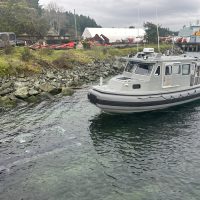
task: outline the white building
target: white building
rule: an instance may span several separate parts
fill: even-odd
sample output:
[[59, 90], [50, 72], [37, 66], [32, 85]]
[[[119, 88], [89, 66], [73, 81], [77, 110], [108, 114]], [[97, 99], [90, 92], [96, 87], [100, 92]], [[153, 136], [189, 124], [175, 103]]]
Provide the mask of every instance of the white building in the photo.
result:
[[144, 29], [140, 28], [85, 28], [84, 33], [83, 31], [82, 37], [83, 39], [90, 38], [94, 37], [97, 33], [100, 37], [102, 34], [108, 38], [110, 42], [111, 43], [116, 42], [120, 42], [123, 40], [132, 40], [134, 43], [142, 41], [144, 38], [145, 33]]

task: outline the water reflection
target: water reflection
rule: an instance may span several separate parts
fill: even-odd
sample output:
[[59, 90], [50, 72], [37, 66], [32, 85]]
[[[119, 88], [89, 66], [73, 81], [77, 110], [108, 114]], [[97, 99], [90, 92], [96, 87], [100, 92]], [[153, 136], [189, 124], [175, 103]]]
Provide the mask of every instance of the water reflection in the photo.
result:
[[196, 129], [195, 124], [198, 124], [199, 116], [194, 114], [198, 112], [198, 107], [200, 103], [192, 103], [194, 104], [189, 104], [179, 107], [172, 108], [167, 110], [127, 115], [113, 115], [101, 114], [96, 116], [91, 120], [90, 131], [90, 135], [94, 145], [96, 152], [108, 161], [108, 167], [113, 165], [111, 163], [116, 161], [120, 165], [126, 165], [126, 167], [130, 168], [131, 173], [137, 174], [142, 172], [156, 170], [162, 168], [178, 166], [182, 161], [183, 157], [182, 154], [187, 148], [189, 149], [192, 142], [192, 134], [194, 134]]
[[182, 128], [187, 127], [188, 122], [193, 118], [193, 114], [198, 111], [198, 106], [200, 106], [200, 101], [195, 103], [189, 104], [183, 106], [175, 107], [170, 109], [151, 112], [131, 114], [132, 115], [110, 115], [102, 113], [94, 117], [91, 121], [90, 129], [91, 135], [94, 145], [98, 143], [99, 140], [115, 138], [119, 138], [125, 141], [128, 139], [136, 139], [141, 136], [144, 140], [152, 136], [158, 139], [165, 133], [169, 136], [176, 136], [178, 132], [175, 132], [176, 128]]

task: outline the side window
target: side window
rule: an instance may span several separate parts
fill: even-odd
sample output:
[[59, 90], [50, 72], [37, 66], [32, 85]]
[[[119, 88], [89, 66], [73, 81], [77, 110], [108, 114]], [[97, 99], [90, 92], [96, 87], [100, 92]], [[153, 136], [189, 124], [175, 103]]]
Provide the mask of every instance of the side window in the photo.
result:
[[173, 74], [180, 74], [181, 72], [181, 65], [177, 64], [175, 64], [174, 66], [173, 64], [172, 72], [173, 70]]
[[182, 75], [189, 75], [190, 73], [190, 64], [183, 64], [182, 67]]
[[158, 76], [160, 75], [160, 66], [158, 66], [155, 72], [155, 75]]
[[172, 66], [169, 65], [165, 67], [165, 75], [171, 75], [172, 73]]
[[200, 74], [200, 66], [197, 66], [197, 75], [199, 78]]

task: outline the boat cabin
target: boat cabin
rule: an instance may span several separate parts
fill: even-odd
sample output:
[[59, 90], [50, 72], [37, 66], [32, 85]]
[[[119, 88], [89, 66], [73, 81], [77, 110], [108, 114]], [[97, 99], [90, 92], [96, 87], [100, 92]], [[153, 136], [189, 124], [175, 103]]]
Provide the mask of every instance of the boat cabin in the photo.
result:
[[178, 90], [191, 87], [200, 84], [200, 62], [197, 58], [189, 57], [185, 55], [177, 56], [166, 56], [159, 53], [155, 53], [153, 48], [144, 48], [143, 52], [137, 53], [134, 57], [130, 58], [126, 58], [127, 63], [125, 68], [123, 74], [115, 77], [110, 80], [108, 85], [109, 89], [125, 91], [135, 91], [139, 92], [152, 91], [165, 91]]

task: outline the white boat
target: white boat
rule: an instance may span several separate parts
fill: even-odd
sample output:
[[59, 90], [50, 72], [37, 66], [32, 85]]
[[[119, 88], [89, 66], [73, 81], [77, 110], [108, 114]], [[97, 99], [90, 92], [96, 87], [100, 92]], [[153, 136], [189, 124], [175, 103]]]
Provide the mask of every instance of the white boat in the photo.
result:
[[137, 53], [133, 58], [126, 58], [127, 63], [123, 73], [110, 79], [106, 85], [101, 84], [93, 87], [89, 90], [88, 95], [89, 101], [105, 112], [112, 113], [129, 113], [149, 111], [166, 108], [190, 102], [195, 100], [200, 99], [200, 60], [197, 58], [184, 55], [176, 56], [166, 56], [159, 53], [155, 53], [153, 48], [144, 48], [142, 52]]

